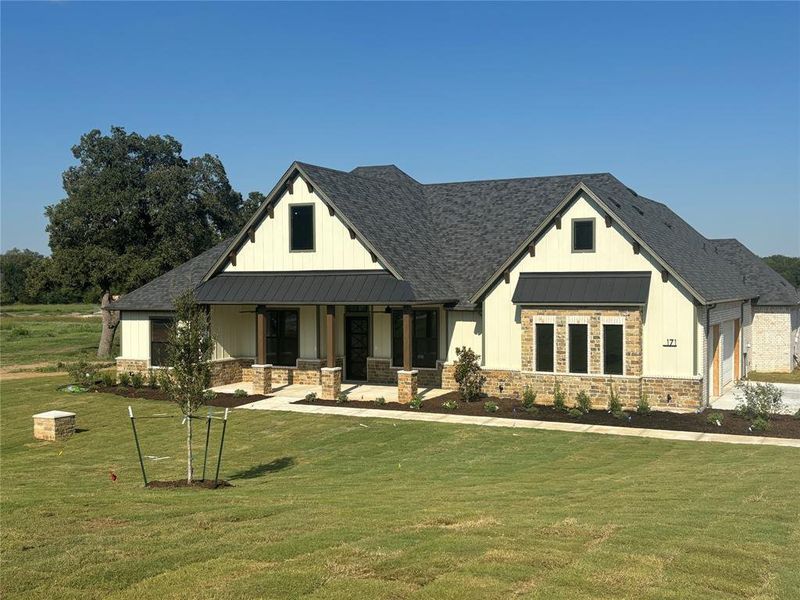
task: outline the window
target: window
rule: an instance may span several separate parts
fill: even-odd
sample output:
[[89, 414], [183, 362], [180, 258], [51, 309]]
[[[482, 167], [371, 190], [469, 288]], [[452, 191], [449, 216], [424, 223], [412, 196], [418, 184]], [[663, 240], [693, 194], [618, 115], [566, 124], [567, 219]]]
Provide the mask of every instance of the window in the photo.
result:
[[603, 372], [607, 374], [623, 375], [623, 326], [616, 324], [607, 324], [603, 326]]
[[584, 324], [569, 324], [568, 329], [569, 361], [569, 371], [572, 373], [588, 373], [588, 325]]
[[535, 341], [536, 347], [535, 370], [541, 372], [554, 372], [554, 325], [547, 323], [537, 323], [535, 327]]
[[595, 219], [576, 219], [572, 221], [572, 248], [574, 252], [591, 252], [595, 250], [594, 241]]
[[166, 366], [167, 356], [167, 344], [169, 331], [174, 319], [167, 317], [161, 318], [150, 318], [150, 358], [151, 366], [156, 367]]
[[[412, 367], [435, 368], [438, 355], [438, 310], [413, 310], [412, 315]], [[403, 312], [395, 309], [392, 313], [392, 364], [396, 367], [403, 367]]]
[[290, 205], [290, 214], [291, 218], [290, 233], [290, 247], [291, 251], [305, 251], [314, 250], [314, 205]]
[[296, 366], [298, 355], [298, 310], [271, 310], [266, 312], [266, 357], [267, 363], [279, 366]]

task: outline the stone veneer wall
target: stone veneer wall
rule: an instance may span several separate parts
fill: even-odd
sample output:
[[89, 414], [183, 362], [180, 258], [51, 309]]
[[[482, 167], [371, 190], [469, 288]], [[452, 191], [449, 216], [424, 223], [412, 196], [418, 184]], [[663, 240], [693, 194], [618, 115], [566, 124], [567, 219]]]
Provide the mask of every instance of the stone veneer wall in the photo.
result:
[[116, 369], [118, 375], [126, 372], [130, 374], [138, 373], [145, 375], [149, 372], [149, 360], [139, 359], [116, 358]]
[[[290, 384], [307, 385], [321, 385], [321, 369], [327, 364], [325, 359], [302, 359], [297, 359], [296, 367], [276, 366], [272, 366], [272, 387]], [[251, 368], [245, 368], [242, 373], [243, 381], [252, 381], [253, 376]], [[343, 358], [339, 357], [336, 362], [336, 366], [343, 367]]]
[[[403, 368], [391, 366], [391, 360], [384, 358], [368, 357], [367, 362], [367, 382], [373, 384], [385, 384], [390, 385], [397, 384], [398, 380], [398, 372]], [[421, 368], [415, 367], [414, 370], [418, 371], [417, 382], [420, 387], [427, 388], [442, 388], [442, 370], [444, 363], [441, 361], [437, 361], [437, 368]]]
[[211, 366], [212, 373], [211, 378], [211, 386], [226, 385], [243, 381], [243, 372], [248, 369], [253, 363], [253, 359], [244, 359], [231, 358], [212, 361]]

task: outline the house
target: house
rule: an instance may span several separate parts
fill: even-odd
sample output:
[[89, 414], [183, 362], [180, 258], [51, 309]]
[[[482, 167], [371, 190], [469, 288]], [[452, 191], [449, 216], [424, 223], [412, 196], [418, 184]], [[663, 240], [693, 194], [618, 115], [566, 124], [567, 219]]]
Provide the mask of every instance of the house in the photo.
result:
[[[121, 298], [109, 308], [121, 310], [121, 355], [117, 360], [118, 371], [141, 371], [161, 366], [173, 298], [190, 288], [209, 310], [215, 341], [213, 369], [214, 384], [251, 381], [260, 391], [291, 382], [322, 386], [322, 397], [334, 398], [344, 380], [397, 385], [400, 401], [409, 401], [419, 386], [455, 389], [453, 366], [457, 347], [468, 346], [480, 354], [488, 394], [520, 394], [529, 385], [542, 401], [551, 399], [556, 382], [571, 400], [580, 389], [588, 392], [596, 406], [606, 406], [611, 389], [630, 407], [645, 393], [653, 406], [696, 409], [721, 394], [745, 374], [748, 364], [762, 366], [772, 333], [760, 333], [760, 324], [762, 287], [780, 289], [782, 306], [797, 326], [798, 292], [785, 289], [759, 260], [734, 241], [706, 239], [663, 204], [644, 198], [608, 173], [435, 184], [421, 184], [395, 166], [360, 167], [347, 172], [296, 162], [285, 172], [256, 213], [237, 235]], [[781, 322], [779, 336], [789, 336], [789, 325]], [[764, 318], [765, 331], [778, 327]]]

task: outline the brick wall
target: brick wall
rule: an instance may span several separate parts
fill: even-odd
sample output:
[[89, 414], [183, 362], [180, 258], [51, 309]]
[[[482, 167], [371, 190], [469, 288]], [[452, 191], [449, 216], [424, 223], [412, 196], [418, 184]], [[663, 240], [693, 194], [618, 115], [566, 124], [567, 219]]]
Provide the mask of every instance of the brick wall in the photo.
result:
[[[368, 357], [367, 362], [367, 383], [392, 385], [398, 382], [398, 372], [401, 368], [391, 366], [391, 359]], [[418, 385], [423, 388], [442, 388], [442, 375], [443, 361], [437, 361], [437, 368], [413, 368], [418, 372], [417, 379]]]
[[242, 359], [230, 358], [211, 362], [211, 386], [226, 385], [243, 381], [243, 372], [249, 368], [254, 361], [250, 359]]
[[756, 306], [753, 309], [753, 321], [751, 331], [752, 340], [749, 356], [749, 369], [754, 371], [771, 372], [789, 372], [792, 368], [792, 334], [791, 311], [789, 307]]
[[117, 374], [126, 373], [132, 374], [135, 373], [139, 373], [146, 377], [149, 370], [149, 361], [142, 359], [136, 359], [116, 358], [116, 366]]

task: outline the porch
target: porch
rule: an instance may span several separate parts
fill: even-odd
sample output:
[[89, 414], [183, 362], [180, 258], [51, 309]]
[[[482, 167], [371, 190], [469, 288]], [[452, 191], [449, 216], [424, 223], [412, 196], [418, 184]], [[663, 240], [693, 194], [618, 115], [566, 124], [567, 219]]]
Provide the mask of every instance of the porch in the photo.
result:
[[[365, 401], [374, 401], [382, 396], [387, 402], [398, 402], [398, 387], [394, 385], [386, 385], [350, 382], [343, 382], [341, 386], [341, 392], [346, 393], [350, 400]], [[293, 402], [304, 398], [310, 393], [315, 393], [319, 398], [323, 387], [319, 385], [285, 384], [273, 387], [270, 398], [252, 404], [270, 403], [279, 400], [289, 400]], [[212, 391], [223, 393], [232, 393], [239, 389], [243, 389], [249, 394], [260, 393], [252, 382], [238, 382], [212, 387]], [[451, 392], [441, 388], [426, 387], [418, 389], [417, 393], [424, 399], [431, 399]]]

